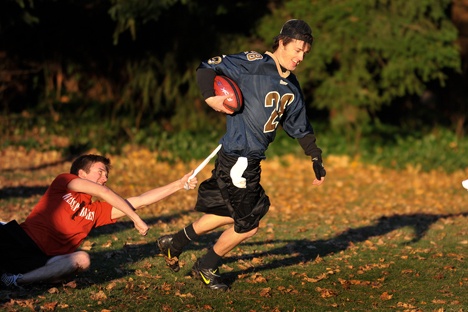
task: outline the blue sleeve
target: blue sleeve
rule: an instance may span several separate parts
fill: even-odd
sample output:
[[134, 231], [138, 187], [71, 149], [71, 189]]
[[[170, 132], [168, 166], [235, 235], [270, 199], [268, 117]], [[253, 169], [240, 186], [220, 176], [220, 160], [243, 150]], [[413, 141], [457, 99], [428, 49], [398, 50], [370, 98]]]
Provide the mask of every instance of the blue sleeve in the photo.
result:
[[244, 52], [230, 55], [216, 56], [204, 61], [199, 65], [198, 69], [209, 68], [215, 71], [219, 75], [224, 75], [236, 81], [239, 79], [242, 74], [248, 73], [251, 71], [255, 71], [257, 66], [251, 66], [256, 63], [251, 61], [263, 58], [261, 54], [253, 51]]

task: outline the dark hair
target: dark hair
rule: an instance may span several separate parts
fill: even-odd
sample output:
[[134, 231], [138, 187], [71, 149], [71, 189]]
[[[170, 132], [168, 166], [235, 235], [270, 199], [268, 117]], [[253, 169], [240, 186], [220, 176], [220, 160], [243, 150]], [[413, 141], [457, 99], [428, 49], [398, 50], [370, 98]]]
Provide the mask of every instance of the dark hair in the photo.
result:
[[81, 169], [88, 173], [91, 167], [94, 163], [100, 162], [104, 164], [108, 173], [110, 172], [111, 166], [110, 159], [100, 155], [88, 154], [84, 155], [82, 155], [75, 159], [72, 164], [71, 166], [70, 173], [73, 174], [78, 175], [79, 170]]
[[305, 22], [297, 19], [293, 19], [286, 22], [281, 29], [279, 35], [274, 38], [274, 42], [272, 47], [273, 51], [276, 51], [279, 45], [279, 41], [282, 40], [284, 45], [288, 44], [295, 39], [303, 41], [308, 44], [312, 45], [314, 38], [312, 34], [312, 31], [309, 25]]

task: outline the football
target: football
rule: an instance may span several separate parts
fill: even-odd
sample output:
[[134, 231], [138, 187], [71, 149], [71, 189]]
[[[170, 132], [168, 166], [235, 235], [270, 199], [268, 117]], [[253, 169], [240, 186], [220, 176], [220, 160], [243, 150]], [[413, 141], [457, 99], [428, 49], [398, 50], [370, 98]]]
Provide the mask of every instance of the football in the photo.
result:
[[233, 95], [224, 101], [224, 106], [228, 109], [233, 112], [238, 112], [242, 107], [243, 103], [243, 99], [241, 91], [237, 84], [231, 79], [225, 76], [217, 75], [214, 81], [214, 88], [216, 96], [223, 95]]

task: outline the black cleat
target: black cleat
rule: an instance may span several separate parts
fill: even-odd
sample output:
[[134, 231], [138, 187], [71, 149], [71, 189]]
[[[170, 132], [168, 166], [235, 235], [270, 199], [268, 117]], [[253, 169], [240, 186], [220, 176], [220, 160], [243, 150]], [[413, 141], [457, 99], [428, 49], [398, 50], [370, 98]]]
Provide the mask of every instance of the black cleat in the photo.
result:
[[199, 259], [194, 265], [192, 268], [192, 275], [197, 278], [201, 279], [201, 280], [205, 286], [211, 289], [215, 290], [219, 290], [226, 291], [229, 287], [221, 281], [221, 276], [215, 273], [218, 273], [218, 268], [214, 269], [206, 269], [200, 268], [200, 263]]
[[161, 254], [164, 255], [166, 264], [172, 271], [177, 272], [180, 270], [179, 262], [178, 258], [182, 251], [175, 249], [172, 245], [173, 235], [166, 235], [159, 238], [158, 237], [157, 243]]

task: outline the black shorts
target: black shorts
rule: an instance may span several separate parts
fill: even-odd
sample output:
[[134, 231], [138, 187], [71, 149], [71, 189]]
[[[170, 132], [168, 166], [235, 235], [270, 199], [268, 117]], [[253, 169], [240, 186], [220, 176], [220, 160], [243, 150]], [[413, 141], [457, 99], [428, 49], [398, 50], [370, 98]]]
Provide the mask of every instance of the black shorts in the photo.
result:
[[233, 185], [230, 175], [230, 171], [233, 166], [237, 162], [237, 158], [226, 155], [221, 148], [215, 163], [215, 167], [212, 171], [212, 176], [200, 184], [198, 192], [198, 197], [195, 209], [196, 211], [223, 216], [233, 217], [234, 221], [234, 230], [238, 233], [244, 233], [258, 227], [260, 219], [268, 212], [270, 205], [269, 199], [260, 183], [261, 173], [260, 160], [248, 160], [248, 165], [242, 176], [246, 179], [246, 188], [239, 188]]
[[1, 252], [0, 259], [0, 269], [1, 273], [10, 273], [15, 274], [26, 273], [40, 267], [44, 266], [51, 257], [43, 253], [35, 243], [19, 225], [15, 220], [14, 220], [4, 225], [0, 225], [0, 248]]

